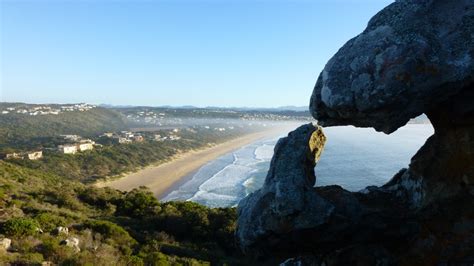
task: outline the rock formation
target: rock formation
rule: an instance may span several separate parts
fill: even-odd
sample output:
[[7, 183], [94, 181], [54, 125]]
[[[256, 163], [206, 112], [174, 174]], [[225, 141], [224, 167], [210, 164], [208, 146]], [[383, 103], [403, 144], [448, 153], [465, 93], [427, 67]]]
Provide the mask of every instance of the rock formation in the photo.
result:
[[[241, 201], [239, 205], [239, 229], [237, 233], [243, 247], [251, 246], [254, 242], [263, 236], [272, 238], [297, 229], [311, 228], [325, 222], [332, 210], [331, 205], [324, 199], [312, 192], [316, 180], [314, 172], [315, 163], [319, 160], [326, 139], [320, 127], [309, 124], [301, 127], [290, 133], [288, 137], [280, 139], [275, 147], [275, 154], [272, 159], [270, 169], [267, 175], [263, 188], [250, 195]], [[272, 235], [266, 236], [270, 231]]]
[[408, 169], [402, 169], [383, 187], [368, 187], [361, 192], [351, 193], [338, 186], [313, 188], [315, 175], [311, 170], [317, 160], [309, 160], [312, 149], [309, 140], [313, 134], [321, 135], [319, 128], [309, 125], [303, 126], [278, 142], [264, 187], [239, 203], [237, 238], [243, 250], [256, 255], [271, 254], [280, 258], [288, 264], [306, 263], [333, 265], [363, 265], [422, 264], [429, 265], [444, 263], [473, 265], [474, 259], [474, 2], [470, 0], [445, 1], [439, 0], [415, 1], [402, 0], [389, 5], [371, 19], [366, 30], [346, 43], [328, 62], [318, 79], [310, 103], [311, 112], [321, 126], [352, 125], [362, 127], [371, 127], [389, 134], [407, 123], [409, 119], [425, 113], [432, 122], [435, 132], [412, 159]]
[[68, 237], [68, 238], [62, 241], [62, 245], [63, 244], [74, 249], [75, 252], [80, 252], [81, 250], [79, 246], [80, 241], [79, 238], [75, 237]]
[[7, 238], [1, 238], [0, 241], [0, 251], [7, 251], [9, 250], [11, 246], [11, 241], [12, 243], [11, 239]]

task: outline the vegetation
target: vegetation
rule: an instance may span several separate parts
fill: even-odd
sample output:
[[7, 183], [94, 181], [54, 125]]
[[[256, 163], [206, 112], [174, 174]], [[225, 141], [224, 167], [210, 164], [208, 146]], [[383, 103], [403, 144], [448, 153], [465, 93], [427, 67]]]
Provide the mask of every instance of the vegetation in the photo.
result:
[[[63, 112], [59, 114], [35, 116], [13, 113], [0, 116], [0, 152], [23, 151], [39, 148], [45, 156], [39, 160], [10, 159], [0, 162], [0, 239], [6, 237], [12, 239], [12, 245], [8, 251], [0, 249], [0, 264], [27, 265], [37, 265], [45, 262], [66, 265], [250, 265], [253, 261], [246, 261], [235, 247], [234, 234], [236, 223], [236, 210], [232, 208], [208, 208], [192, 202], [159, 202], [145, 186], [125, 193], [111, 188], [97, 188], [89, 184], [98, 179], [122, 174], [152, 164], [168, 160], [180, 152], [196, 149], [237, 137], [249, 129], [235, 124], [229, 125], [222, 121], [207, 125], [181, 127], [177, 130], [144, 128], [141, 134], [145, 140], [126, 144], [118, 144], [115, 139], [97, 136], [107, 131], [118, 132], [135, 122], [124, 119], [131, 114], [136, 114], [137, 110], [113, 110], [101, 108], [95, 108], [82, 112]], [[91, 150], [72, 155], [58, 153], [54, 150], [58, 145], [69, 143], [59, 134], [73, 134], [92, 139], [101, 145]], [[206, 117], [229, 118], [258, 118], [259, 113], [241, 115], [229, 110], [217, 111], [156, 109], [167, 117], [180, 118], [199, 114]], [[155, 134], [162, 136], [180, 136], [173, 140], [155, 141]], [[69, 238], [79, 239], [79, 245], [64, 243], [72, 243]], [[252, 123], [251, 130], [262, 129]], [[68, 228], [68, 233], [62, 232], [59, 227]]]
[[[104, 145], [101, 147], [97, 147], [93, 150], [80, 153], [74, 155], [68, 154], [61, 154], [52, 150], [44, 150], [44, 158], [35, 161], [16, 159], [8, 160], [12, 163], [26, 167], [31, 169], [35, 169], [71, 179], [79, 180], [83, 182], [92, 182], [102, 178], [119, 175], [128, 172], [135, 171], [150, 164], [163, 162], [168, 160], [180, 152], [183, 152], [204, 147], [212, 143], [220, 142], [237, 136], [243, 132], [243, 129], [236, 129], [232, 131], [220, 132], [213, 130], [192, 129], [188, 130], [183, 129], [180, 133], [181, 139], [173, 141], [153, 141], [154, 133], [167, 134], [163, 131], [153, 132], [141, 132], [147, 139], [143, 142], [136, 142], [128, 144], [117, 144], [110, 142], [108, 138], [100, 138], [96, 141]], [[61, 141], [56, 138], [52, 137], [50, 138], [43, 138], [43, 147], [52, 148], [56, 146]]]
[[91, 136], [102, 133], [106, 131], [117, 131], [127, 129], [126, 119], [118, 112], [108, 109], [98, 107], [84, 112], [64, 112], [57, 115], [49, 115], [33, 116], [22, 114], [17, 114], [13, 113], [8, 115], [0, 115], [0, 149], [4, 149], [9, 147], [20, 148], [30, 148], [32, 139], [33, 142], [45, 137], [53, 137], [62, 134], [76, 134], [84, 136]]
[[[192, 202], [175, 202], [161, 203], [144, 187], [126, 193], [109, 188], [98, 188], [38, 170], [0, 161], [0, 234], [12, 239], [12, 246], [8, 252], [0, 251], [0, 262], [15, 264], [37, 264], [47, 261], [55, 263], [71, 265], [165, 265], [250, 264], [242, 260], [241, 255], [235, 247], [233, 238], [236, 221], [236, 211], [232, 208], [211, 209]], [[79, 241], [80, 251], [62, 244], [67, 237], [76, 237]], [[69, 228], [69, 235], [58, 234], [56, 227], [65, 226]]]
[[9, 220], [4, 223], [3, 228], [5, 234], [19, 237], [27, 235], [32, 235], [36, 233], [39, 228], [39, 226], [36, 220], [30, 218], [24, 217], [17, 217]]

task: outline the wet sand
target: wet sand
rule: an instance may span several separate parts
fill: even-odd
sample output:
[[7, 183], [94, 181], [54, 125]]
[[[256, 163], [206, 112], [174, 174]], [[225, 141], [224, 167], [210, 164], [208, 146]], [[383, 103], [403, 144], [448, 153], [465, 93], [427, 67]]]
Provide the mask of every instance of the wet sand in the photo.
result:
[[155, 166], [150, 166], [136, 172], [127, 175], [119, 179], [109, 181], [97, 182], [95, 185], [99, 187], [103, 187], [107, 186], [121, 190], [128, 191], [141, 186], [147, 186], [154, 194], [158, 199], [162, 198], [178, 185], [183, 183], [183, 178], [185, 178], [205, 164], [223, 155], [238, 149], [241, 147], [265, 138], [274, 137], [290, 131], [294, 127], [288, 126], [276, 127], [268, 130], [255, 133], [251, 133], [243, 136], [217, 145], [212, 147], [194, 151], [187, 152], [180, 155], [171, 161]]

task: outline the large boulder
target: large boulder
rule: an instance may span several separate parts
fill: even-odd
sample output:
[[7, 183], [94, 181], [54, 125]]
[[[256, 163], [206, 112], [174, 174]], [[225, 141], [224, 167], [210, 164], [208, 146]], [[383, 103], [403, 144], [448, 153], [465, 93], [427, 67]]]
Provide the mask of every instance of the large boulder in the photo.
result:
[[4, 251], [8, 251], [9, 250], [11, 246], [11, 241], [12, 243], [11, 239], [7, 238], [1, 238], [0, 241], [0, 250]]
[[322, 126], [345, 125], [349, 124], [362, 127], [373, 127], [377, 130], [390, 133], [407, 123], [409, 119], [436, 109], [442, 104], [449, 102], [459, 102], [458, 110], [453, 110], [460, 115], [473, 112], [472, 98], [466, 99], [458, 96], [462, 90], [474, 82], [474, 2], [470, 0], [445, 1], [445, 0], [416, 1], [400, 0], [390, 5], [374, 16], [361, 34], [350, 40], [328, 61], [317, 81], [310, 102], [310, 111]]
[[64, 235], [68, 235], [69, 233], [69, 229], [67, 227], [57, 226], [59, 227], [55, 228], [54, 233], [57, 235], [63, 234]]
[[81, 250], [79, 246], [80, 241], [79, 238], [75, 237], [68, 237], [68, 238], [62, 241], [61, 244], [65, 245], [72, 248], [76, 252], [80, 252]]
[[474, 185], [474, 0], [445, 1], [441, 0], [419, 1], [404, 1], [395, 2], [381, 11], [371, 19], [367, 27], [361, 34], [347, 42], [329, 61], [317, 80], [310, 102], [310, 110], [320, 125], [328, 126], [341, 125], [350, 125], [374, 128], [389, 134], [407, 123], [411, 119], [423, 113], [431, 120], [435, 133], [413, 158], [409, 170], [400, 178], [401, 184], [390, 188], [405, 191], [397, 193], [408, 199], [414, 208], [424, 207], [442, 197], [450, 197]]
[[238, 208], [239, 218], [238, 222], [239, 226], [236, 233], [244, 249], [260, 238], [277, 237], [291, 231], [314, 227], [326, 222], [332, 212], [333, 206], [327, 201], [311, 192], [316, 180], [314, 168], [323, 150], [326, 139], [321, 128], [312, 124], [308, 124], [300, 127], [286, 137], [279, 140], [274, 149], [274, 155], [263, 188], [253, 193], [241, 201]]
[[313, 170], [316, 161], [310, 140], [321, 128], [311, 125], [300, 127], [278, 142], [265, 183], [262, 188], [240, 202], [238, 209], [237, 239], [244, 252], [259, 256], [280, 258], [287, 265], [299, 264], [326, 265], [430, 265], [439, 264], [474, 265], [474, 30], [474, 0], [445, 1], [441, 0], [412, 1], [400, 0], [388, 6], [371, 19], [366, 30], [346, 43], [326, 65], [316, 83], [310, 102], [310, 112], [322, 126], [351, 125], [362, 127], [371, 127], [389, 134], [424, 112], [432, 122], [435, 132], [412, 159], [408, 169], [401, 169], [386, 185], [379, 187], [371, 186], [359, 192], [349, 192], [338, 186], [313, 188], [315, 177]]
[[[413, 176], [410, 169], [403, 169], [393, 177], [391, 181], [381, 187], [370, 186], [359, 192], [349, 192], [338, 186], [314, 187], [315, 178], [314, 167], [324, 146], [325, 138], [320, 127], [310, 124], [299, 127], [277, 143], [268, 173], [262, 188], [251, 194], [239, 203], [236, 235], [239, 245], [244, 252], [261, 258], [285, 261], [285, 265], [431, 265], [442, 262], [451, 263], [474, 263], [474, 195], [473, 190], [467, 189], [460, 190], [449, 197], [440, 197], [435, 193], [429, 194], [434, 200], [424, 208], [419, 205], [425, 196], [424, 181]], [[295, 256], [299, 258], [285, 260]]]

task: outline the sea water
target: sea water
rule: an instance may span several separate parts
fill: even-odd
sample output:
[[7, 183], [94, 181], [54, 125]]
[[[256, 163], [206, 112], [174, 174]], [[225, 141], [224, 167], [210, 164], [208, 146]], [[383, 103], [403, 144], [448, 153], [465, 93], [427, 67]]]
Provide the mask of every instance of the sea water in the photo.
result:
[[[433, 132], [431, 124], [410, 124], [389, 135], [385, 135], [368, 128], [356, 128], [351, 126], [331, 127], [324, 130], [327, 137], [327, 141], [322, 156], [315, 169], [317, 179], [316, 186], [321, 186], [337, 184], [350, 191], [358, 191], [370, 185], [383, 185], [396, 173], [402, 168], [407, 167], [411, 158]], [[220, 207], [235, 206], [244, 197], [262, 186], [268, 170], [274, 147], [279, 138], [264, 139], [243, 147], [206, 164], [193, 174], [190, 180], [166, 196], [163, 200], [187, 200], [197, 202], [212, 207]]]

